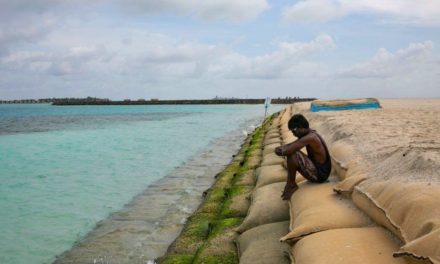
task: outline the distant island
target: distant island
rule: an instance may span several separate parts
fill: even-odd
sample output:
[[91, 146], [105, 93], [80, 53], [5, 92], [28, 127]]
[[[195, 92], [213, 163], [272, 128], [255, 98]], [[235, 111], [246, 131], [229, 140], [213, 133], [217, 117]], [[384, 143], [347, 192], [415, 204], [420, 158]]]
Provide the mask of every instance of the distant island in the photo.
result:
[[[56, 106], [71, 105], [173, 105], [206, 104], [264, 104], [266, 99], [254, 99], [232, 98], [222, 98], [216, 97], [212, 99], [194, 99], [172, 100], [163, 100], [155, 98], [147, 100], [145, 99], [139, 99], [135, 100], [127, 99], [120, 101], [115, 101], [108, 99], [106, 99], [91, 97], [85, 98], [57, 98], [35, 99], [9, 100], [0, 100], [0, 104], [26, 104], [49, 103]], [[271, 98], [271, 104], [291, 104], [297, 102], [311, 101], [317, 98], [284, 97], [284, 98]]]

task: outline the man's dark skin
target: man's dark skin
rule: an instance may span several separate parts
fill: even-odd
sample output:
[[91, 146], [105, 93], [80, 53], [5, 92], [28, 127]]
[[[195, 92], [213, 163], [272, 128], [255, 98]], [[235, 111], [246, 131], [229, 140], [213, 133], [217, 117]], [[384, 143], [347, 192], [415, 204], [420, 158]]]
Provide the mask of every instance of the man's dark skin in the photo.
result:
[[[297, 127], [290, 130], [298, 139], [290, 143], [276, 148], [275, 153], [279, 156], [286, 156], [287, 160], [287, 166], [288, 176], [286, 186], [288, 193], [288, 198], [299, 188], [295, 181], [296, 177], [296, 173], [299, 166], [294, 154], [305, 146], [309, 145], [314, 155], [316, 161], [320, 163], [324, 163], [327, 157], [325, 156], [327, 155], [324, 147], [319, 138], [315, 133], [311, 133], [311, 128]], [[313, 181], [313, 179], [307, 178], [307, 175], [303, 175], [307, 180]]]

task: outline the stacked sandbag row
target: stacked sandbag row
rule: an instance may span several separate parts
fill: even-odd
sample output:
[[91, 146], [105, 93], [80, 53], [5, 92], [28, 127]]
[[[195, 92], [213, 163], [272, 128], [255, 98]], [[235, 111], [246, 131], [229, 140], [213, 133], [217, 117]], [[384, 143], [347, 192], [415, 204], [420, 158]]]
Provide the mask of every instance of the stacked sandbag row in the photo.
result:
[[267, 129], [264, 137], [261, 164], [256, 170], [255, 174], [256, 178], [256, 184], [251, 196], [251, 205], [247, 215], [243, 222], [235, 231], [241, 233], [237, 240], [237, 244], [239, 251], [240, 263], [244, 264], [251, 263], [255, 264], [262, 263], [290, 263], [289, 259], [286, 257], [285, 252], [289, 251], [289, 245], [279, 243], [279, 238], [287, 233], [289, 229], [289, 207], [287, 202], [282, 200], [280, 196], [287, 178], [287, 171], [283, 165], [284, 159], [274, 154], [275, 148], [284, 144], [289, 140], [286, 136], [287, 123], [292, 114], [292, 108], [288, 107], [279, 113], [279, 115], [273, 119], [271, 124]]
[[440, 263], [440, 186], [427, 183], [405, 183], [389, 180], [387, 181], [371, 182], [367, 181], [354, 188], [352, 195], [353, 202], [376, 222], [385, 227], [404, 242], [404, 245], [394, 252], [394, 257], [405, 257], [412, 260], [415, 263], [426, 261], [423, 263]]
[[[301, 183], [298, 191], [292, 195], [290, 202], [290, 232], [280, 239], [293, 245], [291, 251], [292, 263], [387, 263], [439, 263], [440, 249], [440, 208], [438, 204], [440, 200], [440, 189], [436, 186], [430, 186], [424, 183], [403, 183], [387, 181], [375, 182], [369, 182], [365, 176], [348, 175], [342, 182], [336, 183], [329, 182], [317, 185], [306, 182]], [[375, 220], [372, 224], [370, 219]]]

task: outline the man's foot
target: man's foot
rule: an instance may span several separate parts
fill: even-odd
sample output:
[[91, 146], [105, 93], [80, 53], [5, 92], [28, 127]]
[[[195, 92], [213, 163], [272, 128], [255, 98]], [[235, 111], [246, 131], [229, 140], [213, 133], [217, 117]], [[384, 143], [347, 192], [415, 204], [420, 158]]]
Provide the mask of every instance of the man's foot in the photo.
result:
[[298, 190], [299, 187], [295, 184], [295, 185], [290, 184], [286, 184], [283, 192], [281, 196], [282, 199], [285, 200], [290, 200], [291, 197], [296, 190]]

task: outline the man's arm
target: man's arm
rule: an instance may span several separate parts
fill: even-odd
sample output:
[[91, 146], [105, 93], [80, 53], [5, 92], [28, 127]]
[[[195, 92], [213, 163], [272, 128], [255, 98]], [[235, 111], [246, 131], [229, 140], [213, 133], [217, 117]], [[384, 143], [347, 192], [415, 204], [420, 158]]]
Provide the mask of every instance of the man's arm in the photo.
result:
[[309, 135], [307, 135], [303, 137], [298, 139], [295, 141], [285, 145], [278, 147], [275, 149], [275, 153], [279, 156], [286, 156], [290, 155], [295, 152], [298, 151], [310, 143], [312, 139]]

